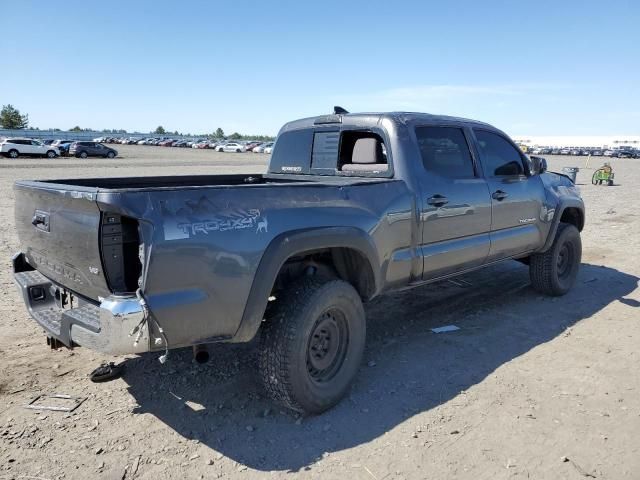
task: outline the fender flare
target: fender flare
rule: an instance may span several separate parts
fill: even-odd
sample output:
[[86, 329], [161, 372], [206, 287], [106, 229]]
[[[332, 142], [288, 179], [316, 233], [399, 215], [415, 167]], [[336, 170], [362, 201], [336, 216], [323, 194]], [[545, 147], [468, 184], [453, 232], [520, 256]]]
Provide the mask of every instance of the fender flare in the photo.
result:
[[538, 252], [542, 253], [547, 251], [553, 243], [564, 211], [568, 208], [576, 208], [581, 212], [583, 219], [583, 224], [584, 226], [585, 217], [584, 206], [583, 202], [577, 199], [568, 198], [570, 199], [561, 199], [556, 207], [554, 217], [546, 240], [542, 248]]
[[286, 261], [292, 256], [309, 250], [340, 247], [354, 249], [361, 253], [367, 260], [371, 266], [373, 272], [375, 285], [374, 295], [379, 292], [381, 285], [381, 271], [377, 251], [370, 236], [362, 230], [354, 227], [324, 227], [288, 232], [276, 236], [267, 247], [259, 263], [244, 310], [240, 326], [230, 341], [234, 343], [241, 342], [247, 342], [254, 338], [262, 321], [267, 305], [269, 296], [278, 274]]

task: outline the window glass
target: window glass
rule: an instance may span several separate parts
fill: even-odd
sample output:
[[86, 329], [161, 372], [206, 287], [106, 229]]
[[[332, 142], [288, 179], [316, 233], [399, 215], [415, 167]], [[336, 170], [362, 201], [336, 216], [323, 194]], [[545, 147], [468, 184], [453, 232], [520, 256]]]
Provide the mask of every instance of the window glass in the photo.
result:
[[270, 163], [270, 171], [276, 173], [310, 173], [311, 153], [313, 138], [313, 129], [302, 129], [284, 132], [279, 135], [274, 145]]
[[475, 175], [472, 157], [462, 129], [453, 127], [416, 127], [416, 135], [421, 154], [424, 167], [427, 172], [450, 178], [473, 178]]
[[509, 176], [524, 175], [524, 170], [521, 155], [514, 146], [501, 136], [494, 133], [482, 130], [474, 130], [479, 146], [482, 159], [487, 175], [492, 176]]
[[334, 171], [337, 167], [338, 159], [340, 132], [336, 131], [319, 131], [314, 134], [312, 153], [312, 168]]

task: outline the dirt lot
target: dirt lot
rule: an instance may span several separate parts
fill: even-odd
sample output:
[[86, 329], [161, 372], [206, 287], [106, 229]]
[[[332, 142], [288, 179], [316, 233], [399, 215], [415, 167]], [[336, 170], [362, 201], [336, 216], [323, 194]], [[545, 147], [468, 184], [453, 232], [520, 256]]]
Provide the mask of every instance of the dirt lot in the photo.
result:
[[[514, 262], [467, 275], [462, 279], [382, 297], [367, 306], [369, 325], [367, 354], [350, 395], [336, 408], [320, 417], [300, 419], [273, 406], [262, 394], [255, 371], [255, 356], [250, 345], [214, 347], [209, 365], [195, 365], [188, 350], [175, 351], [163, 367], [155, 354], [128, 358], [124, 378], [103, 385], [89, 382], [86, 375], [105, 358], [85, 349], [51, 351], [46, 345], [43, 333], [28, 316], [11, 279], [10, 257], [19, 248], [13, 225], [13, 181], [17, 179], [263, 171], [267, 156], [149, 147], [119, 146], [121, 157], [114, 160], [41, 159], [0, 160], [0, 214], [5, 226], [0, 232], [1, 284], [0, 313], [2, 372], [0, 376], [0, 479], [245, 478], [284, 477], [374, 479], [392, 478], [539, 479], [640, 479], [640, 290], [639, 160], [613, 160], [617, 186], [599, 187], [590, 185], [591, 170], [582, 170], [577, 178], [587, 205], [587, 225], [583, 233], [583, 264], [575, 290], [562, 298], [545, 298], [530, 289], [527, 268]], [[23, 409], [23, 405], [41, 393], [59, 393], [87, 397], [73, 414]], [[552, 171], [568, 165], [584, 166], [585, 158], [548, 157]], [[430, 328], [454, 323], [462, 329], [456, 333], [432, 334]]]

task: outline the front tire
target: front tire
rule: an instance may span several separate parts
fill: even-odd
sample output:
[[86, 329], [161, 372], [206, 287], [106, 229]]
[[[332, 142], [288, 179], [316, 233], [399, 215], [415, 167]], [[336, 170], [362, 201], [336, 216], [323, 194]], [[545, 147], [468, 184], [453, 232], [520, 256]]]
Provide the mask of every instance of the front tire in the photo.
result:
[[110, 152], [107, 154], [107, 158], [112, 159], [116, 156], [115, 155], [114, 152]]
[[272, 399], [290, 409], [306, 414], [318, 414], [336, 405], [348, 390], [359, 368], [364, 350], [366, 334], [366, 320], [360, 296], [350, 283], [340, 280], [331, 280], [307, 277], [278, 296], [275, 310], [262, 328], [259, 359], [260, 373], [266, 391]]
[[11, 150], [9, 150], [8, 154], [9, 158], [16, 159], [19, 157], [19, 153], [17, 150], [13, 149]]
[[52, 159], [56, 157], [56, 153], [52, 150], [48, 150], [46, 156], [48, 157], [46, 158]]
[[87, 152], [83, 151], [78, 155], [78, 156], [83, 159], [86, 159], [88, 155], [87, 156]]
[[541, 293], [553, 296], [560, 296], [566, 294], [574, 284], [580, 267], [582, 250], [580, 234], [578, 230], [574, 225], [566, 223], [560, 223], [553, 244], [546, 252], [531, 255], [530, 262], [530, 278], [534, 289]]

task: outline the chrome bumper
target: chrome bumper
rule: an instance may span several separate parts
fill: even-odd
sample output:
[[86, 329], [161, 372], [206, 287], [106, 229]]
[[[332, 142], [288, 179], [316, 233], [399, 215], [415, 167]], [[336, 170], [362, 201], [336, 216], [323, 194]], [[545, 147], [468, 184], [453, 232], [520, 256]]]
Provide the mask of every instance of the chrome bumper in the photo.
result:
[[14, 277], [30, 314], [48, 335], [70, 348], [77, 346], [83, 346], [103, 353], [115, 355], [146, 352], [150, 350], [149, 329], [145, 327], [136, 346], [130, 333], [142, 320], [144, 316], [143, 308], [136, 297], [127, 297], [111, 296], [96, 304], [75, 296], [73, 308], [63, 308], [60, 301], [61, 289], [38, 271], [34, 270], [18, 271], [16, 267], [19, 263], [14, 258]]

